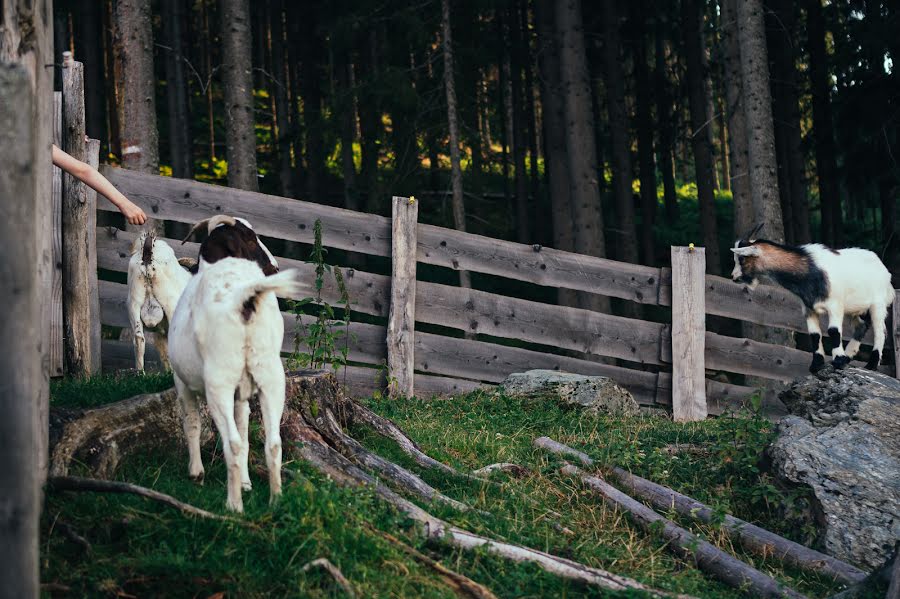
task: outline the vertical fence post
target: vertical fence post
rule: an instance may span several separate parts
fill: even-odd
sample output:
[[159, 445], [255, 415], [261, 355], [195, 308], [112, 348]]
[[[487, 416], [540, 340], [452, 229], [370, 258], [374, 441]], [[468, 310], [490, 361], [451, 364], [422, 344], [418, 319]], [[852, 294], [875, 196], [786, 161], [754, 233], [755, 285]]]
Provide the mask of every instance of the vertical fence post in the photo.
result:
[[900, 290], [895, 290], [895, 297], [893, 305], [893, 341], [895, 360], [895, 374], [896, 378], [900, 379]]
[[[92, 323], [99, 319], [99, 304], [91, 301], [91, 280], [96, 278], [96, 244], [89, 243], [95, 234], [95, 216], [96, 206], [83, 183], [66, 173], [63, 178], [62, 236], [64, 350], [66, 367], [69, 375], [86, 376], [98, 372], [100, 364], [99, 355], [93, 353], [95, 347], [99, 347], [99, 340], [92, 339]], [[63, 88], [63, 150], [80, 160], [87, 161], [85, 133], [84, 83], [82, 63], [73, 61], [70, 53], [64, 53]]]
[[395, 196], [392, 200], [392, 269], [390, 307], [387, 331], [387, 347], [389, 378], [389, 392], [392, 397], [404, 396], [409, 397], [414, 396], [414, 355], [417, 245], [417, 226], [418, 204], [413, 197], [408, 198]]
[[676, 421], [693, 421], [705, 419], [708, 413], [705, 386], [705, 248], [671, 247], [672, 278], [672, 396], [673, 416]]
[[[50, 326], [49, 367], [49, 376], [54, 377], [62, 376], [64, 372], [63, 341], [62, 284], [62, 170], [53, 165], [52, 171], [51, 220], [52, 225], [51, 232], [52, 263], [51, 268], [49, 319]], [[61, 148], [63, 147], [62, 134], [62, 92], [54, 92], [53, 119], [53, 143]]]

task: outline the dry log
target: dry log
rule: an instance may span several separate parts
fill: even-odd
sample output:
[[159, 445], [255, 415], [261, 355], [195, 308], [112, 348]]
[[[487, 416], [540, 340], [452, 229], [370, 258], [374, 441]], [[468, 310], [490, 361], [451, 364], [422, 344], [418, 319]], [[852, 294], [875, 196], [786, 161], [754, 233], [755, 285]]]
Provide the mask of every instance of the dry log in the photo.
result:
[[186, 514], [205, 518], [242, 524], [249, 524], [247, 521], [212, 513], [180, 501], [169, 495], [144, 487], [128, 483], [79, 477], [63, 476], [52, 476], [48, 478], [47, 485], [49, 491], [82, 491], [112, 493], [125, 493], [138, 495], [164, 504], [174, 508]]
[[526, 476], [529, 474], [529, 470], [517, 464], [504, 462], [487, 465], [472, 472], [473, 475], [478, 476], [488, 476], [495, 472], [507, 472], [512, 476], [517, 478]]
[[667, 547], [680, 556], [692, 559], [701, 570], [736, 588], [748, 590], [754, 597], [803, 599], [805, 596], [793, 590], [686, 530], [615, 488], [599, 477], [582, 474], [577, 467], [569, 465], [561, 469], [564, 474], [578, 476], [584, 485], [600, 494], [609, 505], [628, 512], [636, 523], [646, 530], [654, 530], [655, 526], [662, 525], [659, 530], [662, 537], [668, 541]]
[[[726, 514], [722, 523], [722, 529], [749, 551], [766, 558], [775, 558], [796, 567], [819, 574], [823, 574], [852, 585], [866, 578], [865, 572], [847, 563], [789, 540], [769, 531], [730, 515]], [[635, 495], [647, 501], [658, 510], [666, 510], [674, 508], [677, 513], [709, 523], [714, 520], [714, 512], [712, 508], [687, 496], [616, 467], [611, 467], [610, 472], [615, 479]], [[586, 465], [593, 465], [594, 461], [589, 456], [546, 437], [535, 440], [534, 445], [552, 452], [573, 456]]]
[[357, 596], [352, 585], [349, 581], [343, 574], [331, 561], [326, 558], [319, 558], [304, 565], [300, 570], [306, 572], [315, 567], [324, 569], [338, 584], [349, 597], [354, 598]]

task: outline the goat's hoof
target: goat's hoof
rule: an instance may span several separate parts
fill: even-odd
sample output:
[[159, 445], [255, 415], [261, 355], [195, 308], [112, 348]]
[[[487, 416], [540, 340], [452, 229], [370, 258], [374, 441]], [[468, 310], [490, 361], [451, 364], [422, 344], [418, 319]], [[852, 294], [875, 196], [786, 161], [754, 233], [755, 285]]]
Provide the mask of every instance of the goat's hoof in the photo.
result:
[[252, 490], [252, 483], [249, 481], [245, 481], [247, 482], [242, 482], [242, 490], [246, 492], [248, 492]]
[[189, 474], [190, 480], [198, 484], [203, 484], [205, 476], [205, 471], [201, 470], [198, 474]]
[[877, 350], [873, 350], [870, 355], [869, 359], [866, 364], [865, 368], [869, 370], [877, 370], [880, 360], [880, 352]]
[[813, 359], [813, 360], [808, 370], [813, 374], [815, 374], [822, 370], [825, 364], [824, 358], [821, 354], [815, 353]]
[[832, 362], [832, 365], [834, 368], [839, 370], [845, 368], [850, 362], [850, 358], [845, 355], [841, 355], [834, 358]]

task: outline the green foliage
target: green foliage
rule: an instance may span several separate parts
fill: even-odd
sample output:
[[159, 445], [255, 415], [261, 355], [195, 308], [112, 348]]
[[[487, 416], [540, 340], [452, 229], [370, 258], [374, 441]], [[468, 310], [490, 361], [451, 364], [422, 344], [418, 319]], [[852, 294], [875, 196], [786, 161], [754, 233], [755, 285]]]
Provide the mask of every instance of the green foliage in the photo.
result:
[[173, 387], [172, 373], [145, 372], [145, 373], [130, 372], [128, 373], [104, 374], [85, 379], [67, 378], [51, 379], [50, 386], [51, 404], [56, 407], [68, 407], [88, 408], [109, 403], [141, 394], [158, 392]]
[[[317, 218], [314, 225], [314, 242], [309, 261], [316, 267], [315, 296], [289, 302], [289, 306], [296, 319], [295, 351], [291, 358], [292, 363], [304, 368], [322, 368], [328, 365], [336, 371], [347, 364], [350, 336], [350, 300], [341, 268], [326, 263], [325, 258], [327, 251], [322, 242], [322, 222]], [[323, 298], [326, 273], [332, 273], [340, 298], [338, 306], [334, 306]], [[311, 307], [315, 309], [314, 319], [308, 324], [303, 323], [303, 316], [307, 315], [305, 310]], [[336, 308], [342, 309], [339, 316]], [[301, 345], [307, 350], [301, 352]], [[338, 344], [343, 339], [343, 345]]]

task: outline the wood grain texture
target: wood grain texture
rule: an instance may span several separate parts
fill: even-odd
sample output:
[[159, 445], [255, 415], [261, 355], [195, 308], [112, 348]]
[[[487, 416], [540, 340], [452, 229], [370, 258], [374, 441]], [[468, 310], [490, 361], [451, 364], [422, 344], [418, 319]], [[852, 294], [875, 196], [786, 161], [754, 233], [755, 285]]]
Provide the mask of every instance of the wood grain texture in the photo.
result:
[[[63, 174], [61, 169], [51, 165], [52, 171], [51, 217], [51, 278], [49, 291], [50, 297], [48, 318], [50, 325], [49, 367], [49, 374], [52, 378], [64, 375], [62, 296], [62, 182]], [[53, 117], [53, 144], [62, 147], [62, 92], [54, 92]]]
[[[90, 243], [96, 208], [87, 192], [87, 187], [74, 177], [66, 173], [63, 177], [62, 239], [63, 245], [63, 296], [64, 352], [67, 373], [77, 376], [87, 376], [99, 371], [100, 363], [99, 356], [93, 355], [92, 324], [98, 318], [91, 300], [91, 279], [96, 277], [96, 267], [92, 271], [90, 255], [95, 251], [95, 244]], [[83, 65], [75, 61], [68, 61], [63, 71], [63, 150], [79, 160], [86, 160]]]
[[[91, 372], [96, 373], [100, 371], [101, 365], [101, 326], [99, 316], [99, 299], [97, 254], [96, 250], [97, 218], [97, 192], [89, 187], [85, 187], [85, 229], [87, 233], [86, 247], [88, 251], [86, 255], [88, 274], [89, 339], [89, 343], [91, 359]], [[99, 167], [100, 147], [100, 139], [87, 139], [85, 146], [85, 161], [95, 169]]]
[[706, 261], [705, 248], [671, 247], [672, 276], [672, 408], [674, 420], [679, 422], [703, 420], [707, 417], [707, 409], [705, 391], [705, 294], [704, 290]]
[[387, 331], [387, 361], [390, 378], [389, 393], [392, 397], [411, 397], [414, 393], [415, 330], [416, 294], [416, 257], [418, 214], [418, 203], [413, 199], [395, 196], [392, 200], [392, 256], [390, 304]]

